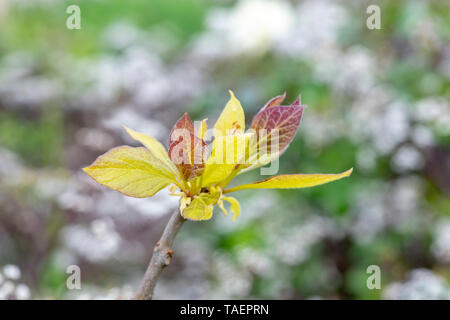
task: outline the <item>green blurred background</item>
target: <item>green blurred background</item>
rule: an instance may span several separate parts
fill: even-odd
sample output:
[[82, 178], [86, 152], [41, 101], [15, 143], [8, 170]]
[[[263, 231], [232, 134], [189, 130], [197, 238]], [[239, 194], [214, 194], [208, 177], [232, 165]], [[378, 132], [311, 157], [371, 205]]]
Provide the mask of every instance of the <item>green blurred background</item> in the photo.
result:
[[[305, 190], [246, 191], [235, 195], [242, 204], [242, 214], [235, 223], [217, 211], [209, 222], [186, 223], [177, 239], [173, 263], [166, 269], [155, 291], [157, 299], [252, 299], [449, 299], [450, 295], [450, 7], [449, 1], [293, 1], [247, 0], [236, 1], [178, 0], [73, 0], [0, 0], [0, 299], [125, 299], [131, 297], [142, 277], [154, 245], [178, 200], [163, 192], [150, 199], [131, 199], [93, 183], [80, 169], [113, 146], [133, 143], [123, 132], [122, 125], [150, 134], [166, 144], [171, 125], [186, 111], [195, 121], [208, 117], [211, 127], [228, 99], [227, 89], [232, 89], [241, 101], [248, 121], [267, 100], [286, 91], [288, 103], [301, 93], [306, 108], [297, 137], [280, 160], [280, 173], [340, 172], [354, 166], [352, 178]], [[367, 6], [374, 4], [381, 8], [381, 30], [369, 30], [366, 26]], [[66, 29], [67, 6], [75, 4], [81, 8], [81, 30]], [[67, 267], [80, 265], [82, 290], [67, 290]], [[371, 290], [366, 285], [369, 265], [380, 266], [382, 288]], [[236, 183], [260, 179], [259, 170], [240, 176]]]

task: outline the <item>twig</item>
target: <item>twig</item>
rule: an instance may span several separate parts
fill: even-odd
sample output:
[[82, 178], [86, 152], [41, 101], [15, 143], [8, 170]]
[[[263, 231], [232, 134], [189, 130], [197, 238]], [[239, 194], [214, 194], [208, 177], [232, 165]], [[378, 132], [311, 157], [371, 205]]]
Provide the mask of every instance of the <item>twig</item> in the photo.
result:
[[151, 300], [153, 296], [155, 287], [158, 279], [163, 269], [170, 264], [174, 250], [172, 249], [175, 237], [186, 219], [182, 217], [177, 209], [172, 215], [160, 239], [156, 244], [154, 248], [154, 252], [149, 265], [147, 269], [142, 283], [140, 289], [135, 298], [139, 300]]

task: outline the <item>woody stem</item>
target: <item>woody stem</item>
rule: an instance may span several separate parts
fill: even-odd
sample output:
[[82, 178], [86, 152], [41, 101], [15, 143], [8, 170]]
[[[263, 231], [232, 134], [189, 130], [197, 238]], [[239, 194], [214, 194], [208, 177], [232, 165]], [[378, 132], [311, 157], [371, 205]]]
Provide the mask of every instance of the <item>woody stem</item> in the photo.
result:
[[172, 215], [160, 239], [155, 245], [153, 255], [150, 262], [138, 293], [136, 294], [135, 299], [140, 300], [151, 300], [153, 296], [155, 287], [159, 277], [163, 269], [170, 264], [173, 254], [173, 244], [178, 231], [186, 220], [181, 215], [177, 209]]

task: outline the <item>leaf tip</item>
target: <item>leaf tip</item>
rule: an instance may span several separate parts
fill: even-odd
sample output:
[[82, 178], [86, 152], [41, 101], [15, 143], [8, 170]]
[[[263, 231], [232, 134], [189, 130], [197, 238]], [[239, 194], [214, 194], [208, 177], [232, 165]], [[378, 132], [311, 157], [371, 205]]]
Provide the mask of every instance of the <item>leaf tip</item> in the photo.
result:
[[180, 119], [181, 120], [182, 119], [186, 120], [191, 121], [191, 120], [188, 113], [186, 111]]
[[83, 171], [91, 178], [95, 181], [97, 181], [97, 178], [96, 180], [95, 175], [93, 171], [92, 167], [95, 162], [89, 166], [82, 168]]
[[230, 97], [230, 101], [228, 102], [233, 102], [231, 103], [238, 105], [241, 109], [242, 107], [240, 101], [237, 99], [233, 91], [231, 90], [229, 90]]
[[345, 177], [349, 177], [351, 175], [353, 171], [353, 167], [351, 168], [343, 173], [343, 174]]
[[135, 133], [135, 131], [131, 129], [124, 125], [122, 125], [122, 129], [123, 127], [125, 131], [133, 138], [133, 137]]
[[301, 94], [299, 94], [297, 98], [290, 106], [293, 107], [297, 107], [301, 106]]
[[284, 90], [283, 94], [280, 95], [274, 98], [275, 100], [276, 98], [277, 104], [275, 105], [281, 105], [281, 104], [284, 100], [286, 98], [287, 92], [285, 91]]

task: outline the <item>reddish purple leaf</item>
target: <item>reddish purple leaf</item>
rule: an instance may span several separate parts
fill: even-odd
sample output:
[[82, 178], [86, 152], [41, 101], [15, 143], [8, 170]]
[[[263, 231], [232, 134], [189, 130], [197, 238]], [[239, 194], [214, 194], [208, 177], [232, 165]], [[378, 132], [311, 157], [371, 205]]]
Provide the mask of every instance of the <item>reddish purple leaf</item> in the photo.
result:
[[[169, 146], [176, 141], [181, 134], [181, 130], [186, 130], [189, 134], [190, 133], [194, 134], [194, 125], [192, 121], [187, 113], [186, 113], [179, 119], [178, 119], [171, 131], [169, 139]], [[177, 134], [176, 130], [180, 130]]]
[[280, 155], [284, 152], [296, 134], [302, 115], [303, 110], [306, 106], [300, 105], [300, 95], [297, 100], [289, 106], [282, 106], [279, 104], [283, 101], [285, 94], [271, 99], [266, 105], [252, 120], [251, 128], [256, 131], [258, 141], [265, 141], [267, 146], [267, 151], [271, 153], [272, 147], [271, 148], [272, 140], [276, 143], [275, 136], [278, 133], [278, 150]]
[[169, 156], [173, 163], [177, 166], [179, 170], [186, 179], [192, 179], [198, 176], [203, 172], [205, 160], [208, 152], [208, 147], [204, 140], [196, 136], [194, 132], [194, 124], [187, 114], [186, 112], [175, 124], [171, 132], [169, 140]]

